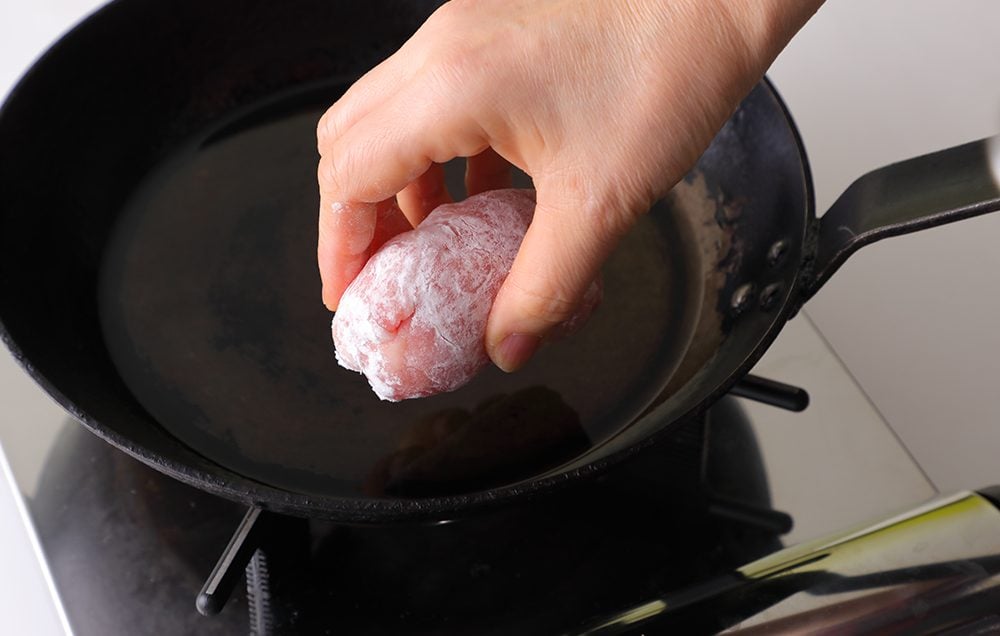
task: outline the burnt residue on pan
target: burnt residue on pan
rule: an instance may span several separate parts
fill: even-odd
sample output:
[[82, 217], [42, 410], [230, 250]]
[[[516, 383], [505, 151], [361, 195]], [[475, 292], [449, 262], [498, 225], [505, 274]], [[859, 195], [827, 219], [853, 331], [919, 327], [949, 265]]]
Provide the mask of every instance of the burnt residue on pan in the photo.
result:
[[667, 199], [688, 223], [687, 245], [700, 265], [697, 282], [693, 283], [699, 290], [695, 325], [680, 363], [661, 393], [644, 412], [643, 417], [667, 400], [683, 386], [716, 354], [724, 337], [723, 326], [724, 317], [719, 309], [719, 298], [738, 259], [734, 241], [732, 224], [720, 222], [720, 202], [709, 192], [704, 176], [695, 171], [673, 188]]

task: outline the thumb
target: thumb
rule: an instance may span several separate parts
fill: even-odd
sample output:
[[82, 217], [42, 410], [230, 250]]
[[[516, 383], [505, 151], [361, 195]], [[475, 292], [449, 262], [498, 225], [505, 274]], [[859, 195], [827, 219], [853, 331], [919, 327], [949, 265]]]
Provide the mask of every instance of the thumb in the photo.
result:
[[548, 187], [539, 182], [535, 213], [510, 271], [495, 300], [488, 320], [485, 341], [487, 352], [496, 365], [508, 372], [518, 369], [532, 357], [545, 337], [553, 328], [573, 316], [585, 293], [597, 276], [602, 265], [631, 223], [632, 215], [619, 208], [599, 204], [593, 197], [567, 196], [566, 189]]

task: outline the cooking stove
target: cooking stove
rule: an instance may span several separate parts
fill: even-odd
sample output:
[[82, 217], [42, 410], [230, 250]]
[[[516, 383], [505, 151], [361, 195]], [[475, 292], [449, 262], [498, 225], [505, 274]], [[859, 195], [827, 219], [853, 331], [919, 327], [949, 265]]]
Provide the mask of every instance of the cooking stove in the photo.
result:
[[[810, 548], [803, 540], [916, 506], [936, 493], [803, 314], [791, 322], [754, 371], [762, 376], [796, 380], [812, 394], [810, 406], [803, 390], [757, 377], [741, 384], [700, 419], [674, 429], [665, 439], [597, 479], [466, 518], [393, 526], [352, 526], [275, 515], [223, 500], [162, 476], [103, 442], [53, 409], [37, 419], [36, 433], [52, 430], [51, 443], [34, 448], [16, 435], [3, 438], [39, 541], [42, 565], [51, 575], [53, 595], [74, 634], [523, 634], [712, 633], [762, 614], [788, 597], [799, 604], [890, 589], [937, 589], [913, 574], [912, 559], [920, 552], [933, 567], [924, 579], [955, 571], [963, 583], [947, 590], [984, 589], [993, 607], [999, 606], [1000, 513], [979, 497], [974, 520], [913, 537], [897, 529], [928, 525], [912, 521], [885, 523], [849, 537], [892, 535], [873, 556], [852, 537], [843, 550], [865, 558], [832, 558], [840, 538]], [[904, 564], [905, 584], [883, 585], [866, 567]], [[919, 513], [931, 519], [968, 517], [966, 501]], [[896, 606], [902, 611], [955, 600], [941, 595]], [[831, 568], [821, 574], [798, 571], [817, 561]], [[830, 590], [813, 593], [809, 587], [830, 583]]]
[[681, 588], [722, 573], [780, 548], [777, 535], [791, 526], [791, 517], [770, 509], [766, 473], [747, 418], [734, 399], [720, 402], [706, 418], [677, 429], [669, 439], [595, 482], [466, 519], [388, 526], [345, 526], [254, 512], [257, 526], [268, 526], [238, 588], [218, 616], [204, 617], [195, 612], [195, 596], [238, 525], [246, 509], [167, 478], [115, 450], [80, 427], [65, 428], [50, 455], [31, 509], [73, 631], [80, 636], [135, 633], [302, 634], [553, 634], [573, 631], [588, 619], [610, 614], [660, 593]]

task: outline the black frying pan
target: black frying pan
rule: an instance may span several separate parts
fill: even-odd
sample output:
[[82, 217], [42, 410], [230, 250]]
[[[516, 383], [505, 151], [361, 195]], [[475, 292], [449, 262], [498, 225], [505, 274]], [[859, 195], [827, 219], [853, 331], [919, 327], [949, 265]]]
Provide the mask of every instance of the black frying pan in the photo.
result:
[[32, 376], [91, 431], [153, 467], [210, 492], [271, 510], [361, 523], [448, 516], [553, 488], [621, 460], [676, 423], [699, 414], [746, 373], [792, 314], [855, 249], [879, 238], [999, 209], [1000, 192], [989, 168], [984, 141], [885, 168], [860, 179], [820, 221], [815, 218], [809, 170], [793, 123], [768, 83], [755, 87], [684, 182], [645, 217], [605, 269], [606, 301], [581, 334], [545, 349], [525, 371], [508, 376], [492, 369], [456, 393], [397, 404], [379, 403], [361, 377], [336, 367], [315, 269], [315, 123], [322, 111], [358, 76], [394, 50], [422, 23], [437, 2], [312, 0], [295, 3], [185, 0], [167, 3], [118, 0], [63, 38], [23, 79], [0, 113], [0, 319], [4, 340]]

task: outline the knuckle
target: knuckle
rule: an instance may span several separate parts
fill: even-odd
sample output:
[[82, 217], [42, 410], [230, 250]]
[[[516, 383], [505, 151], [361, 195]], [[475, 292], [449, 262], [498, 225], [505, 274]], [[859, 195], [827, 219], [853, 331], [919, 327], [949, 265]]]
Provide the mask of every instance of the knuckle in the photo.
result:
[[585, 223], [592, 227], [595, 235], [605, 237], [609, 240], [615, 240], [629, 230], [637, 219], [637, 214], [633, 211], [631, 206], [621, 201], [616, 201], [585, 207], [583, 212], [586, 216]]
[[592, 241], [612, 240], [630, 227], [634, 216], [629, 205], [621, 198], [608, 193], [607, 189], [596, 184], [578, 171], [573, 171], [554, 179], [546, 179], [539, 186], [539, 200], [536, 215], [540, 213], [557, 219], [559, 225], [566, 227], [567, 231], [574, 232], [575, 239], [589, 245]]
[[324, 153], [324, 149], [329, 147], [338, 136], [336, 119], [332, 108], [325, 112], [323, 116], [318, 121], [316, 129], [316, 135], [318, 150], [322, 156]]
[[[463, 18], [442, 17], [435, 25], [432, 38], [425, 42], [419, 67], [422, 72], [424, 81], [428, 81], [444, 94], [453, 98], [458, 95], [477, 94], [490, 85], [484, 80], [496, 74], [498, 51], [490, 47], [488, 39], [480, 33], [471, 34]], [[453, 9], [452, 14], [458, 13], [459, 9]], [[455, 4], [449, 1], [445, 6]]]
[[518, 305], [521, 314], [530, 321], [550, 326], [554, 326], [567, 320], [575, 313], [578, 304], [577, 300], [554, 290], [535, 290], [515, 285], [519, 296]]
[[434, 11], [426, 22], [428, 27], [439, 29], [449, 29], [469, 15], [471, 7], [469, 0], [452, 0], [443, 4]]
[[424, 69], [434, 84], [445, 94], [451, 93], [453, 87], [462, 87], [463, 93], [474, 87], [478, 82], [477, 78], [482, 71], [482, 66], [477, 52], [466, 43], [452, 38], [448, 38], [437, 43], [432, 50], [428, 52], [425, 60]]
[[322, 156], [318, 164], [317, 173], [317, 178], [321, 192], [331, 194], [340, 192], [340, 176], [333, 160], [328, 156]]

